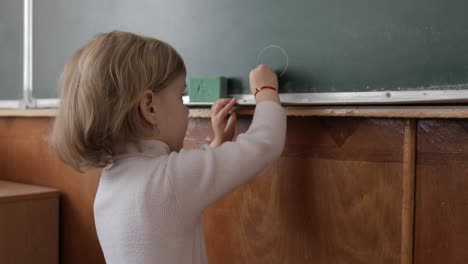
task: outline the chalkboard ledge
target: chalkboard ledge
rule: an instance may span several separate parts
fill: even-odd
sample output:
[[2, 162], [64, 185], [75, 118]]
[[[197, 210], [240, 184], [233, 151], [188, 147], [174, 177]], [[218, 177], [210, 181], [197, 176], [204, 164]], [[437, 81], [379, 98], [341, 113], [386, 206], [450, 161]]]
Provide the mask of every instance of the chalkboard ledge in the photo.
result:
[[[363, 117], [386, 118], [415, 118], [419, 119], [436, 118], [468, 118], [468, 106], [459, 105], [447, 106], [423, 106], [420, 105], [416, 106], [284, 106], [288, 116], [303, 117], [313, 116], [334, 117]], [[0, 109], [0, 117], [55, 117], [57, 109]], [[210, 108], [190, 108], [189, 118], [210, 118]], [[254, 108], [250, 106], [241, 106], [235, 111], [240, 115], [248, 116], [253, 114]]]

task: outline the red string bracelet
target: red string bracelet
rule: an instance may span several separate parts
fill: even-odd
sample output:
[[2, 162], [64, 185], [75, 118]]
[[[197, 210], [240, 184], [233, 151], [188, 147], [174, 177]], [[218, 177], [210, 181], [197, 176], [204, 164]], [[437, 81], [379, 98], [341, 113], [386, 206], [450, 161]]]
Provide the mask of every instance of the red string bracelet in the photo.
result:
[[254, 97], [256, 96], [258, 92], [259, 92], [263, 89], [270, 89], [276, 91], [277, 89], [271, 86], [262, 86], [259, 88], [254, 89], [257, 91], [254, 93]]

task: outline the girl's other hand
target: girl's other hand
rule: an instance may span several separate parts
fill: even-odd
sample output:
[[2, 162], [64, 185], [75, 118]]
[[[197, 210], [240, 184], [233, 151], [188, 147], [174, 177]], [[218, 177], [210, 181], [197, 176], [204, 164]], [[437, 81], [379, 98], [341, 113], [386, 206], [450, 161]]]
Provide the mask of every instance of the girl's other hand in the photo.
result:
[[235, 133], [236, 116], [235, 112], [230, 113], [236, 103], [235, 97], [231, 99], [218, 99], [212, 107], [211, 110], [211, 121], [214, 134], [214, 139], [209, 145], [214, 148], [219, 146], [227, 141], [232, 141]]

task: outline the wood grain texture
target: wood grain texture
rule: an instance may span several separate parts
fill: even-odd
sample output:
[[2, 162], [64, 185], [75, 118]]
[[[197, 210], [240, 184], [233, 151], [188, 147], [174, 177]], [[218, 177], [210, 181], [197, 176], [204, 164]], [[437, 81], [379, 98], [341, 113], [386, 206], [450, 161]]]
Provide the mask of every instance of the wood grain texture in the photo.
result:
[[371, 120], [359, 119], [346, 121], [342, 119], [290, 118], [288, 125], [288, 136], [285, 150], [281, 159], [262, 175], [232, 193], [206, 210], [204, 218], [209, 259], [211, 263], [400, 263], [401, 217], [401, 188], [403, 129], [403, 122], [398, 120]]
[[13, 201], [0, 203], [0, 259], [1, 263], [29, 264], [30, 263], [45, 264], [54, 264], [59, 263], [59, 222], [58, 197], [38, 198], [30, 196], [28, 200]]
[[2, 263], [39, 263], [48, 264], [59, 263], [59, 193], [54, 189], [37, 186], [28, 185], [7, 181], [0, 180], [0, 259]]
[[[205, 211], [204, 218], [208, 254], [211, 263], [399, 263], [401, 242], [401, 192], [404, 122], [396, 119], [302, 118], [290, 117], [288, 123], [288, 135], [284, 153], [276, 163], [259, 177], [238, 189]], [[4, 151], [0, 158], [0, 178], [52, 187], [62, 192], [60, 222], [61, 263], [105, 263], [95, 232], [92, 208], [99, 177], [99, 171], [78, 174], [55, 159], [48, 151], [46, 140], [50, 118], [0, 118], [0, 148]], [[209, 118], [190, 119], [185, 146], [191, 148], [209, 142], [211, 134]], [[252, 117], [239, 117], [237, 128], [238, 133], [247, 130]]]
[[413, 248], [414, 218], [414, 199], [415, 191], [414, 184], [415, 180], [416, 136], [416, 120], [405, 120], [405, 129], [403, 151], [404, 149], [403, 162], [402, 189], [402, 227], [401, 232], [402, 236], [401, 243], [401, 264], [413, 264]]
[[[288, 116], [295, 117], [356, 117], [379, 118], [414, 118], [418, 119], [427, 118], [439, 118], [443, 119], [448, 118], [468, 118], [468, 106], [456, 105], [438, 105], [426, 106], [421, 106], [284, 106]], [[210, 116], [209, 108], [190, 108], [190, 117], [195, 118], [206, 118]], [[240, 115], [245, 115], [250, 116], [255, 112], [253, 107], [244, 106], [239, 108], [235, 111]]]
[[468, 262], [468, 127], [468, 120], [421, 120], [418, 124], [417, 164], [416, 171], [417, 178], [416, 182], [415, 233], [415, 253], [414, 264], [430, 264], [441, 263], [460, 264]]

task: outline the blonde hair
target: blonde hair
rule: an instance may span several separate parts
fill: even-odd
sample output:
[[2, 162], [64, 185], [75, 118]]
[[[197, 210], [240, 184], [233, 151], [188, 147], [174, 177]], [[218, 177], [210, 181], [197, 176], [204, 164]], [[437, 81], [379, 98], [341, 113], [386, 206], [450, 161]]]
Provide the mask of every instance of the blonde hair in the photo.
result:
[[112, 158], [116, 153], [116, 148], [126, 142], [132, 142], [137, 143], [143, 136], [145, 126], [139, 108], [139, 101], [145, 91], [149, 89], [155, 92], [161, 91], [178, 75], [186, 72], [183, 60], [173, 47], [166, 43], [156, 39], [125, 32], [115, 31], [98, 35], [89, 43], [75, 52], [64, 67], [59, 86], [60, 104], [49, 141], [53, 150], [61, 160], [79, 171], [95, 167], [103, 167], [110, 163]]

